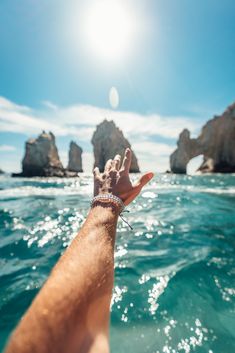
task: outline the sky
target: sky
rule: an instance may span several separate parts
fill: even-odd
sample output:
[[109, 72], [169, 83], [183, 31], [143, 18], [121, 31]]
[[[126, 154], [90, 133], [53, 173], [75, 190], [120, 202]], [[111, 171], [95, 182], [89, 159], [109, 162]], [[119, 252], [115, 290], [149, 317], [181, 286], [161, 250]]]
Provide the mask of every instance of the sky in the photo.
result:
[[[0, 0], [0, 168], [9, 172], [20, 172], [24, 149], [24, 143], [28, 138], [37, 136], [43, 130], [54, 132], [61, 159], [66, 167], [69, 143], [71, 139], [76, 141], [83, 149], [84, 170], [89, 173], [92, 169], [93, 158], [91, 138], [97, 124], [106, 118], [115, 122], [129, 140], [137, 156], [141, 170], [163, 171], [169, 168], [169, 156], [176, 147], [177, 137], [183, 128], [188, 128], [195, 137], [206, 121], [223, 112], [235, 99], [235, 2], [231, 0], [109, 0], [119, 4], [110, 7], [115, 10], [110, 19], [102, 16], [108, 0], [42, 0]], [[109, 92], [112, 86], [117, 87], [120, 102], [117, 109], [112, 109], [109, 102]], [[97, 15], [101, 11], [101, 23], [97, 21]]]

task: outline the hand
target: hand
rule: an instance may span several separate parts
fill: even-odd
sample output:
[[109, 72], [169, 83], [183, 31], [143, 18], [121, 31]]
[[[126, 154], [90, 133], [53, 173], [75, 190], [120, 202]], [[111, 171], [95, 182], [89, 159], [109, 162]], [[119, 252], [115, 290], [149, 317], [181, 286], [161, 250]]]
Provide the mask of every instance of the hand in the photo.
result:
[[94, 196], [101, 194], [110, 193], [121, 198], [125, 205], [127, 205], [133, 201], [137, 197], [144, 185], [146, 185], [152, 178], [154, 174], [151, 172], [145, 174], [141, 176], [139, 180], [133, 184], [132, 183], [129, 176], [129, 171], [131, 163], [132, 154], [130, 149], [126, 148], [125, 155], [121, 166], [121, 156], [117, 154], [113, 160], [108, 160], [105, 166], [104, 173], [100, 173], [99, 168], [96, 167], [94, 170]]

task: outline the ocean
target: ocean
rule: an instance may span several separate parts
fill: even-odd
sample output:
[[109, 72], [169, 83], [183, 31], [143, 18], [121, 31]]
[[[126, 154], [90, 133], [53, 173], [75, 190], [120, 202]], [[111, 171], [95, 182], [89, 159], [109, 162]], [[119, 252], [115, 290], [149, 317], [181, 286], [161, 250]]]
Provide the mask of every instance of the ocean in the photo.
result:
[[[111, 308], [111, 326], [110, 330], [111, 352], [116, 353], [179, 353], [235, 353], [235, 175], [211, 175], [179, 176], [167, 174], [158, 174], [142, 192], [138, 199], [128, 207], [130, 214], [126, 213], [126, 218], [133, 228], [133, 232], [121, 219], [118, 224], [115, 258], [115, 283]], [[92, 193], [92, 176], [84, 174], [80, 178], [74, 179], [12, 178], [6, 175], [0, 176], [0, 351], [2, 351], [7, 339], [22, 315], [28, 307], [48, 276], [53, 266], [69, 244], [81, 226], [87, 214]]]

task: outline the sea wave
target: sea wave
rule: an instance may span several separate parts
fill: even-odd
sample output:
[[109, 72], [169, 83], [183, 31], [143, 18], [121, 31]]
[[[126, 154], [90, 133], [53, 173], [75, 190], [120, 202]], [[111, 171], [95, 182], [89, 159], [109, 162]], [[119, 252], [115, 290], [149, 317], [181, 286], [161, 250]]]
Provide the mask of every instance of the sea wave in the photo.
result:
[[[133, 228], [133, 232], [121, 219], [118, 223], [117, 242], [115, 252], [115, 283], [112, 302], [111, 337], [111, 350], [114, 352], [157, 353], [193, 352], [234, 353], [235, 329], [235, 283], [234, 232], [235, 226], [234, 207], [235, 175], [185, 176], [157, 175], [136, 200], [128, 208], [130, 212], [124, 215]], [[28, 179], [0, 177], [0, 303], [0, 350], [12, 330], [46, 279], [56, 261], [70, 243], [85, 220], [88, 210], [93, 187], [92, 175], [74, 179], [52, 179], [36, 178]]]
[[[20, 197], [43, 196], [55, 196], [78, 195], [91, 196], [93, 191], [93, 187], [91, 184], [85, 185], [81, 185], [76, 183], [71, 185], [63, 185], [63, 187], [54, 187], [46, 186], [48, 187], [34, 186], [21, 186], [10, 188], [0, 190], [0, 198], [13, 197], [20, 198]], [[149, 199], [157, 198], [159, 193], [164, 193], [166, 192], [171, 193], [172, 191], [180, 193], [184, 191], [194, 193], [208, 193], [221, 195], [226, 194], [235, 195], [235, 187], [221, 188], [217, 187], [213, 188], [209, 187], [200, 187], [180, 185], [167, 185], [155, 184], [147, 187], [145, 192], [143, 192], [142, 197]]]
[[9, 189], [4, 190], [0, 190], [0, 198], [12, 197], [17, 198], [25, 197], [38, 196], [54, 196], [85, 195], [91, 195], [92, 191], [92, 190], [91, 186], [79, 188], [75, 187], [56, 188], [50, 187], [46, 188], [27, 186], [23, 187], [17, 187]]

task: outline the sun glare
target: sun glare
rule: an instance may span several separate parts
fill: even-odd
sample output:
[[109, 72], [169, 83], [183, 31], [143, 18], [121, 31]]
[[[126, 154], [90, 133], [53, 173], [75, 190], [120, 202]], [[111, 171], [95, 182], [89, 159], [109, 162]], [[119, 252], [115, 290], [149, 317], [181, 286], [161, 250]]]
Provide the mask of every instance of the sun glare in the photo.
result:
[[137, 19], [135, 18], [133, 9], [129, 6], [128, 1], [120, 0], [91, 0], [93, 1], [88, 1], [82, 17], [81, 32], [84, 43], [91, 53], [92, 55], [106, 63], [119, 63], [126, 57], [129, 55], [132, 48], [137, 27]]

